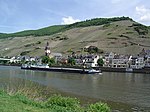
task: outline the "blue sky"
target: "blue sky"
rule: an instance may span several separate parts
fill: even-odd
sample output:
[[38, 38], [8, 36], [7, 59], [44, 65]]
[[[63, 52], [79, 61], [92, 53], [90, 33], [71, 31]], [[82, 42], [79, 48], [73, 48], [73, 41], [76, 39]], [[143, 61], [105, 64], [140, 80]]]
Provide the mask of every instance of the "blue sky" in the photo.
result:
[[150, 26], [150, 1], [148, 0], [0, 0], [0, 32], [5, 33], [15, 32], [24, 30], [37, 29], [44, 27], [53, 25], [66, 24], [70, 24], [75, 22], [93, 18], [102, 17], [110, 17], [123, 16], [127, 16], [133, 18], [134, 20], [144, 24]]

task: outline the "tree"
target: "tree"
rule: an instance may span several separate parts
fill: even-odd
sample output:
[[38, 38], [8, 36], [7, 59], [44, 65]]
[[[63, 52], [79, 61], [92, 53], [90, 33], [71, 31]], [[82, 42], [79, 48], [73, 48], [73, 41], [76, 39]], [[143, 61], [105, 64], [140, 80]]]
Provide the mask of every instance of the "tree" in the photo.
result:
[[97, 62], [99, 66], [103, 66], [104, 62], [102, 58], [99, 58]]
[[85, 50], [89, 53], [98, 53], [99, 51], [99, 49], [95, 46], [90, 46]]
[[42, 59], [42, 63], [47, 64], [50, 62], [50, 58], [47, 56], [43, 56]]
[[68, 63], [72, 65], [75, 65], [75, 59], [71, 57], [68, 59]]
[[51, 66], [51, 65], [55, 64], [55, 59], [54, 58], [50, 58], [49, 61], [49, 66]]

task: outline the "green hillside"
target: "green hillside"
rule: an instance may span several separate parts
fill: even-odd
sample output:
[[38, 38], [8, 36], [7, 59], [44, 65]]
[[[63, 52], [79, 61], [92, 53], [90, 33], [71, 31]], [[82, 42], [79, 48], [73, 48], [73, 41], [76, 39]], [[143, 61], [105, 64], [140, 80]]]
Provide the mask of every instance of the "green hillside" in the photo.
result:
[[44, 28], [36, 30], [28, 30], [14, 33], [8, 34], [6, 34], [0, 33], [0, 38], [15, 37], [33, 36], [41, 36], [50, 35], [64, 31], [74, 28], [81, 27], [95, 26], [100, 25], [107, 24], [112, 22], [126, 20], [131, 20], [132, 22], [132, 19], [128, 17], [116, 17], [114, 18], [97, 18], [93, 19], [80, 22], [75, 23], [70, 25], [57, 25]]
[[[39, 56], [44, 55], [44, 48], [48, 40], [49, 44], [50, 42], [50, 47], [52, 52], [59, 52], [65, 54], [63, 55], [70, 53], [68, 52], [73, 51], [79, 53], [83, 52], [83, 48], [87, 47], [88, 46], [95, 46], [105, 53], [106, 52], [114, 52], [122, 54], [136, 54], [144, 48], [146, 49], [150, 49], [150, 28], [147, 26], [138, 23], [127, 17], [118, 17], [116, 18], [98, 18], [84, 21], [75, 23], [70, 25], [64, 25], [52, 26], [45, 28], [37, 30], [24, 31], [11, 34], [0, 34], [1, 39], [0, 40], [0, 56], [11, 56], [22, 55]], [[11, 38], [5, 38], [7, 37], [13, 37]]]
[[65, 25], [54, 25], [56, 26], [52, 26], [40, 29], [36, 30], [28, 30], [14, 33], [8, 34], [0, 34], [0, 38], [14, 37], [18, 37], [31, 36], [38, 36], [51, 35], [55, 33], [57, 33], [61, 31], [65, 28]]

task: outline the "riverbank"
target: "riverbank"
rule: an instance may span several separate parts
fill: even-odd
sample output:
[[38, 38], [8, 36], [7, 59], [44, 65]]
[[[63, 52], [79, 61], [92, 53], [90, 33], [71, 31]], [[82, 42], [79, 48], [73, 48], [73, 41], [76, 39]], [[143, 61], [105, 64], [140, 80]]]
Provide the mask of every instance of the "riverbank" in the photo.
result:
[[57, 111], [66, 112], [92, 112], [90, 111], [97, 112], [110, 112], [110, 108], [106, 105], [108, 104], [100, 103], [90, 104], [89, 106], [85, 107], [81, 107], [79, 100], [75, 98], [65, 97], [60, 96], [56, 95], [51, 96], [48, 100], [44, 101], [36, 101], [32, 99], [30, 99], [23, 95], [19, 93], [13, 94], [9, 94], [1, 90], [0, 91], [0, 111], [3, 112], [30, 112], [28, 111], [35, 112], [59, 112]]

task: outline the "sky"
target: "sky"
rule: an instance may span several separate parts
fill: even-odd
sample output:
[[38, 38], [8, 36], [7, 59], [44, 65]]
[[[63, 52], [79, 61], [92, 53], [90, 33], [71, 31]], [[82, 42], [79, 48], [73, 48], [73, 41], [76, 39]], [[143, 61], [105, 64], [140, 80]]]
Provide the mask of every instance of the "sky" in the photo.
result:
[[88, 19], [96, 18], [115, 17], [119, 17], [124, 16], [129, 17], [133, 19], [138, 22], [148, 26], [150, 26], [150, 0], [0, 0], [0, 33], [11, 33], [26, 30], [32, 30], [41, 28], [54, 25], [69, 24], [71, 24], [75, 22], [82, 21]]

